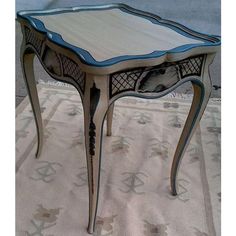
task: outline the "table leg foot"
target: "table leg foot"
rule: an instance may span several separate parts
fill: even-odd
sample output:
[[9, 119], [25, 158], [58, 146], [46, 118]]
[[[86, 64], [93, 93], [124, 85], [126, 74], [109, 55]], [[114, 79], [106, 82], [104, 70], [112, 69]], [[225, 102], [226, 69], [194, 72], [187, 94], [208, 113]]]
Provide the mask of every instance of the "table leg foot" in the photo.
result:
[[30, 53], [24, 51], [24, 49], [21, 49], [21, 59], [22, 67], [25, 83], [27, 88], [28, 94], [32, 109], [35, 120], [37, 132], [37, 148], [35, 156], [38, 159], [41, 153], [43, 141], [43, 124], [41, 114], [40, 105], [37, 90], [35, 78], [34, 76], [33, 61], [35, 54], [30, 52]]
[[179, 141], [176, 149], [171, 169], [171, 175], [170, 179], [171, 189], [172, 195], [176, 196], [178, 192], [177, 185], [177, 180], [176, 182], [179, 167], [180, 165], [181, 160], [193, 134], [201, 118], [209, 100], [212, 88], [211, 81], [209, 75], [207, 74], [208, 75], [203, 78], [203, 82], [199, 81], [200, 82], [192, 82], [193, 87], [194, 91], [194, 95], [191, 107], [185, 124]]
[[114, 103], [112, 103], [109, 107], [107, 113], [107, 136], [111, 136], [112, 134], [112, 123], [113, 115], [114, 107]]
[[89, 234], [93, 234], [94, 233], [94, 229], [89, 227], [88, 225], [87, 231]]

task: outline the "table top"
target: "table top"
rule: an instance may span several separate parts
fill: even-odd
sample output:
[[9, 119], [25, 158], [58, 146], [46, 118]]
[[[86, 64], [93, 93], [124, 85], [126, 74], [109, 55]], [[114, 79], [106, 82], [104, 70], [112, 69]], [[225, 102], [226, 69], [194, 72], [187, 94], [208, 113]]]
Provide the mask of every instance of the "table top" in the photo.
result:
[[166, 61], [170, 61], [198, 54], [216, 52], [220, 44], [220, 38], [217, 36], [212, 36], [199, 33], [189, 29], [182, 25], [171, 21], [162, 19], [158, 16], [132, 8], [123, 4], [109, 4], [111, 5], [90, 6], [86, 6], [40, 11], [22, 11], [17, 14], [19, 20], [27, 21], [34, 29], [46, 35], [48, 39], [56, 44], [67, 48], [76, 53], [84, 64], [97, 67], [105, 67], [129, 61], [135, 63], [139, 61], [155, 63], [160, 63]]

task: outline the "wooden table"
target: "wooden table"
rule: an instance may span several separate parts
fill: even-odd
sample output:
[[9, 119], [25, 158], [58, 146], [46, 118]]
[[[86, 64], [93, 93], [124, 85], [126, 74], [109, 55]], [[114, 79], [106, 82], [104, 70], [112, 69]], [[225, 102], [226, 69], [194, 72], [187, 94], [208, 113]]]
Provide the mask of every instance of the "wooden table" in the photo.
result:
[[111, 135], [112, 118], [115, 99], [127, 96], [134, 96], [144, 98], [157, 98], [165, 95], [187, 81], [191, 81], [194, 91], [193, 101], [174, 156], [171, 172], [171, 188], [173, 196], [177, 194], [176, 178], [180, 162], [193, 133], [205, 109], [212, 90], [212, 86], [208, 68], [220, 46], [220, 38], [216, 36], [210, 36], [193, 31], [177, 23], [163, 19], [153, 14], [134, 9], [126, 5], [120, 4], [109, 4], [111, 5], [87, 6], [40, 11], [22, 11], [17, 13], [17, 18], [21, 24], [23, 36], [21, 54], [22, 68], [37, 127], [38, 143], [36, 157], [39, 157], [42, 148], [43, 138], [43, 126], [33, 67], [33, 59], [36, 54], [44, 69], [54, 79], [72, 84], [78, 91], [82, 101], [84, 112], [85, 137], [89, 188], [89, 217], [88, 232], [93, 234], [95, 224], [98, 201], [101, 158], [102, 134], [104, 120], [107, 116], [107, 135]]

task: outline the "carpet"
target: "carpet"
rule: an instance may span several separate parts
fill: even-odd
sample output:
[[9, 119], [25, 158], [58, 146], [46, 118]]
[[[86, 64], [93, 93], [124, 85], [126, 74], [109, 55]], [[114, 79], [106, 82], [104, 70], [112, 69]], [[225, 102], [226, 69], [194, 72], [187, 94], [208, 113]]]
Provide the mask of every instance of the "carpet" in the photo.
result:
[[[170, 168], [175, 149], [191, 103], [191, 97], [182, 98], [171, 95], [155, 100], [147, 100], [128, 97], [118, 100], [115, 105], [112, 137], [106, 137], [106, 124], [104, 124], [100, 194], [95, 236], [220, 236], [220, 203], [221, 199], [220, 178], [220, 139], [221, 135], [220, 110], [220, 101], [211, 99], [183, 159], [178, 178], [179, 195], [175, 197], [169, 194], [169, 180]], [[43, 150], [40, 159], [35, 160], [34, 156], [36, 149], [36, 131], [32, 111], [27, 96], [16, 110], [16, 236], [79, 236], [88, 235], [86, 231], [88, 220], [88, 193], [86, 163], [83, 133], [83, 111], [80, 98], [74, 88], [39, 85], [39, 92], [42, 114], [45, 126]]]

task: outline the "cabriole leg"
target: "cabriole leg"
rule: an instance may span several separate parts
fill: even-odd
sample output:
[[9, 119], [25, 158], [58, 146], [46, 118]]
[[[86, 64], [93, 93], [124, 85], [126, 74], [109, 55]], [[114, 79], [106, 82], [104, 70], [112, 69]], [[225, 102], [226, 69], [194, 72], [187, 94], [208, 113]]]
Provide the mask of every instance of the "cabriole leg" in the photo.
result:
[[179, 141], [176, 149], [171, 169], [171, 175], [170, 179], [171, 183], [171, 190], [173, 195], [177, 195], [177, 187], [176, 180], [180, 163], [189, 142], [201, 118], [206, 107], [211, 94], [212, 86], [208, 71], [207, 71], [203, 77], [203, 81], [198, 83], [194, 82], [192, 82], [193, 87], [194, 91], [194, 95], [191, 107], [185, 124]]
[[41, 115], [40, 104], [39, 102], [37, 90], [36, 83], [34, 75], [33, 61], [35, 54], [33, 53], [29, 53], [24, 51], [24, 49], [21, 49], [21, 61], [23, 74], [28, 94], [35, 120], [37, 132], [37, 142], [36, 159], [40, 156], [42, 148], [43, 140], [43, 124]]
[[89, 214], [88, 233], [92, 234], [94, 231], [96, 219], [99, 192], [100, 172], [101, 152], [103, 123], [108, 107], [106, 82], [105, 78], [87, 75], [86, 80], [86, 86], [84, 99], [85, 125], [85, 136], [86, 150], [87, 162], [88, 176], [89, 198]]
[[111, 136], [112, 134], [112, 123], [113, 115], [114, 107], [114, 103], [112, 103], [109, 107], [107, 113], [107, 136]]

